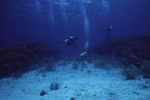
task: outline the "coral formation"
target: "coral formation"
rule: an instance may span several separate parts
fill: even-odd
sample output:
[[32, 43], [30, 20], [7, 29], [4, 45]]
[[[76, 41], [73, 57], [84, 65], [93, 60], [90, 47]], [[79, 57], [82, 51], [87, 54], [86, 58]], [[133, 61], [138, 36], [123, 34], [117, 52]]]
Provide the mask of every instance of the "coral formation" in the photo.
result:
[[150, 78], [150, 62], [146, 61], [143, 61], [142, 68], [141, 66], [142, 73], [145, 78]]
[[99, 47], [95, 49], [95, 53], [100, 54], [104, 54], [115, 55], [119, 57], [121, 56], [127, 58], [131, 60], [131, 62], [129, 63], [135, 64], [134, 59], [138, 60], [138, 57], [140, 61], [141, 60], [140, 58], [144, 59], [145, 60], [150, 61], [150, 36], [139, 36], [137, 37], [126, 37], [118, 39], [113, 39], [106, 42], [98, 46]]
[[[48, 57], [50, 56], [54, 58], [54, 57], [58, 57], [58, 55], [59, 53], [48, 47], [43, 44], [44, 43], [38, 42], [34, 42], [32, 43], [16, 44], [15, 44], [11, 46], [6, 48], [2, 48], [1, 46], [0, 51], [0, 78], [5, 77], [12, 76], [10, 75], [18, 76], [18, 74], [28, 71], [30, 66], [34, 64], [36, 64], [40, 62], [44, 57]], [[51, 66], [50, 63], [49, 66]]]
[[94, 67], [97, 68], [109, 69], [109, 68], [108, 64], [115, 65], [113, 66], [118, 67], [120, 65], [120, 61], [114, 56], [109, 56], [105, 55], [104, 57], [104, 55], [102, 56], [98, 55], [93, 59]]
[[75, 70], [79, 69], [78, 68], [78, 64], [75, 62], [74, 61], [72, 68]]
[[74, 100], [76, 99], [72, 97], [71, 99], [70, 97], [70, 100]]
[[60, 86], [59, 84], [60, 83], [52, 82], [50, 86], [50, 90], [58, 90]]
[[[135, 73], [131, 75], [132, 72], [134, 72], [131, 66], [135, 66], [139, 71], [140, 69], [140, 73], [138, 73], [138, 75], [142, 74], [144, 77], [149, 78], [150, 74], [150, 65], [149, 67], [150, 59], [150, 36], [148, 35], [144, 35], [146, 36], [127, 37], [122, 38], [118, 39], [113, 39], [109, 40], [102, 44], [97, 47], [93, 52], [99, 55], [106, 55], [111, 56], [113, 55], [119, 58], [123, 65], [124, 66], [126, 66], [126, 70], [125, 68], [123, 69], [124, 71], [122, 72], [124, 76], [128, 79], [134, 79], [134, 78], [136, 75], [136, 73]], [[97, 64], [103, 63], [103, 62], [99, 60]]]
[[137, 78], [138, 74], [138, 70], [139, 71], [133, 64], [129, 66], [126, 68], [125, 66], [121, 72], [122, 75], [125, 76], [126, 79], [129, 80], [133, 80]]
[[44, 91], [41, 91], [40, 96], [45, 96], [43, 95], [48, 94]]

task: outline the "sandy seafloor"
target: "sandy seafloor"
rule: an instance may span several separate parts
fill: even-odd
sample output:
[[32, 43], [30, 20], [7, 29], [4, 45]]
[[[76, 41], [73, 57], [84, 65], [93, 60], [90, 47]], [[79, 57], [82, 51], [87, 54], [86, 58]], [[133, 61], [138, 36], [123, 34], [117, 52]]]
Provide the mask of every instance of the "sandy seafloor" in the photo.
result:
[[[81, 64], [79, 64], [79, 68], [75, 71], [72, 67], [72, 62], [62, 61], [56, 63], [57, 68], [56, 71], [52, 72], [46, 72], [44, 75], [47, 77], [43, 77], [43, 73], [39, 73], [37, 70], [31, 71], [25, 74], [21, 77], [17, 79], [9, 78], [4, 78], [0, 80], [0, 100], [70, 100], [71, 97], [76, 98], [73, 100], [150, 100], [150, 79], [147, 79], [140, 77], [136, 80], [125, 80], [124, 76], [121, 75], [120, 68], [115, 68], [115, 66], [109, 65], [111, 69], [107, 70], [103, 69], [98, 69], [94, 68], [94, 65], [90, 63], [85, 62], [85, 66], [81, 66]], [[56, 82], [60, 84], [60, 86], [58, 90], [50, 90], [50, 86], [51, 82]], [[40, 92], [44, 90], [48, 93], [44, 96], [40, 96]], [[65, 62], [66, 64], [64, 67], [63, 63]]]

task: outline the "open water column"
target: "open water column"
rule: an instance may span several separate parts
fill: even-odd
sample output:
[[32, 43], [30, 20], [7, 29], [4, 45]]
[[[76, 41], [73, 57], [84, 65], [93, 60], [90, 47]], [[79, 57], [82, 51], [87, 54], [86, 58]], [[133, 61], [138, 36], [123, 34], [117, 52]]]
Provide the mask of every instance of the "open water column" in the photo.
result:
[[41, 12], [41, 4], [39, 0], [35, 0], [35, 8], [38, 14], [42, 13]]
[[59, 0], [58, 4], [59, 6], [60, 12], [62, 16], [63, 22], [64, 22], [65, 30], [67, 30], [67, 23], [68, 17], [66, 13], [66, 7], [69, 3], [66, 2], [66, 0]]
[[[90, 26], [89, 20], [87, 16], [87, 9], [86, 4], [90, 4], [93, 2], [90, 0], [81, 0], [83, 1], [79, 3], [82, 3], [79, 5], [81, 5], [80, 9], [81, 7], [81, 14], [83, 17], [83, 23], [85, 35], [87, 41], [89, 41], [89, 38]], [[109, 3], [108, 0], [101, 0], [100, 4], [101, 2], [101, 6], [105, 13], [107, 13], [110, 9]]]
[[50, 26], [51, 24], [52, 29], [55, 29], [55, 21], [53, 11], [53, 0], [49, 0], [49, 10], [48, 19]]
[[82, 14], [84, 19], [83, 20], [84, 30], [87, 42], [89, 38], [89, 32], [90, 28], [89, 30], [90, 27], [88, 19], [86, 13], [86, 7], [82, 6], [81, 7]]
[[89, 40], [89, 36], [90, 26], [89, 21], [87, 16], [87, 12], [86, 3], [91, 3], [91, 0], [82, 0], [81, 5], [80, 3], [81, 7], [80, 6], [81, 10], [81, 14], [83, 17], [83, 22], [84, 30], [86, 41], [87, 44]]
[[110, 8], [108, 0], [101, 0], [103, 10], [105, 11], [109, 11]]
[[[61, 26], [64, 26], [66, 34], [68, 31], [68, 26], [67, 28], [68, 21], [72, 18], [68, 18], [73, 16], [69, 16], [70, 11], [69, 13], [68, 11], [71, 7], [71, 9], [77, 9], [72, 7], [74, 7], [73, 5], [79, 6], [78, 7], [79, 10], [80, 8], [80, 12], [79, 12], [81, 16], [80, 18], [82, 21], [82, 23], [86, 41], [89, 41], [90, 29], [90, 21], [88, 20], [93, 20], [88, 18], [88, 8], [89, 6], [87, 5], [91, 5], [95, 2], [91, 0], [74, 0], [70, 1], [64, 0], [47, 0], [48, 2], [47, 6], [46, 4], [45, 6], [49, 7], [45, 10], [48, 10], [48, 17], [47, 15], [48, 21], [47, 21], [50, 25], [51, 29], [57, 29], [56, 21], [61, 17], [61, 19], [63, 23], [62, 23], [63, 25]], [[108, 0], [98, 0], [100, 1], [96, 1], [99, 6], [100, 4], [101, 10], [102, 8], [104, 13], [110, 12], [109, 11], [110, 9], [109, 2]], [[38, 11], [39, 16], [40, 16], [43, 10], [42, 10], [44, 5], [42, 5], [42, 1], [38, 0], [35, 0], [35, 6], [37, 13]], [[58, 13], [60, 13], [60, 17], [56, 16], [57, 17], [53, 16]], [[75, 14], [77, 13], [72, 13], [74, 17], [75, 16], [76, 16]], [[60, 10], [55, 10], [58, 8]]]

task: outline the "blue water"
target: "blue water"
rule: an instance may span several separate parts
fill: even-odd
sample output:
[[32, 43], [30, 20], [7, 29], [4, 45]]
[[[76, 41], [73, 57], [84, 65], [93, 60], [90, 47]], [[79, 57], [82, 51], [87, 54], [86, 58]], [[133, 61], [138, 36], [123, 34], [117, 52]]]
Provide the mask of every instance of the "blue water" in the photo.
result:
[[[137, 35], [150, 34], [150, 0], [0, 0], [0, 45], [4, 46], [8, 46], [15, 43], [20, 43], [40, 41], [44, 42], [47, 45], [57, 49], [64, 53], [68, 52], [72, 53], [76, 52], [76, 53], [84, 51], [84, 47], [85, 41], [89, 41], [89, 47], [92, 48], [105, 41], [107, 41], [105, 28], [109, 25], [112, 25], [113, 29], [110, 34], [110, 38], [115, 38], [127, 36]], [[68, 47], [63, 47], [60, 43], [69, 36], [75, 36], [79, 37], [79, 41], [77, 43], [78, 47], [74, 48]]]

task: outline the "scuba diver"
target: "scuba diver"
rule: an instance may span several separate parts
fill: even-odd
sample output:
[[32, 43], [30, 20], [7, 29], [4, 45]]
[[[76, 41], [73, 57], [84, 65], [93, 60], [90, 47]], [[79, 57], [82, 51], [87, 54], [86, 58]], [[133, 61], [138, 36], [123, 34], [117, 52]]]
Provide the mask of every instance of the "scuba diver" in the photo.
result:
[[87, 57], [89, 53], [86, 51], [85, 51], [79, 55], [81, 56], [79, 57]]
[[88, 41], [86, 41], [84, 47], [85, 51], [84, 52], [80, 54], [80, 58], [82, 62], [81, 65], [81, 67], [87, 67], [85, 63], [85, 61], [88, 61], [88, 57], [89, 53], [88, 51], [89, 45]]
[[81, 56], [79, 57], [86, 57], [90, 54], [88, 52], [89, 44], [87, 40], [84, 47], [85, 51], [79, 55]]
[[112, 26], [108, 26], [106, 29], [107, 35], [107, 39], [109, 39], [109, 35], [112, 30]]
[[66, 39], [63, 41], [63, 45], [71, 46], [76, 47], [77, 47], [76, 42], [78, 41], [78, 37], [76, 37], [70, 36], [70, 37]]

